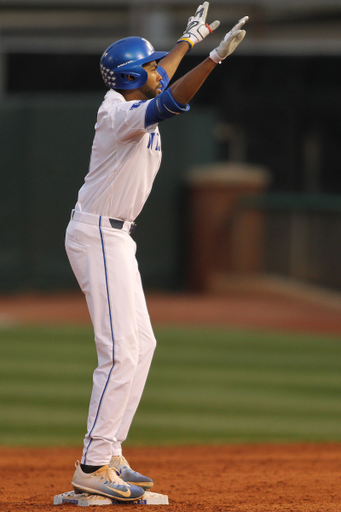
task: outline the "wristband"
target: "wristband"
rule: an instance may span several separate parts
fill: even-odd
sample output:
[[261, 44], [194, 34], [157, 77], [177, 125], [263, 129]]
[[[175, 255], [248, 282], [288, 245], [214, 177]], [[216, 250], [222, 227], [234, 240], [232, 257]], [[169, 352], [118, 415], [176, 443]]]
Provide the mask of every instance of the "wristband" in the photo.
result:
[[221, 64], [221, 61], [225, 59], [227, 57], [223, 57], [223, 58], [218, 55], [217, 49], [215, 49], [210, 52], [209, 57], [217, 64]]
[[193, 48], [194, 44], [191, 40], [191, 39], [183, 37], [184, 38], [180, 38], [177, 42], [177, 43], [184, 42], [188, 43], [190, 48], [188, 49], [191, 50]]

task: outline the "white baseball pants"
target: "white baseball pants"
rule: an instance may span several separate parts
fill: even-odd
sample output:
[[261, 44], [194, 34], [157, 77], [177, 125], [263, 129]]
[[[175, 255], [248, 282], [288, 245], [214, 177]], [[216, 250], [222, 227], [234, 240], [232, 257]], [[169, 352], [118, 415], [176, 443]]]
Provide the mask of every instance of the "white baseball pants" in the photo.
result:
[[72, 268], [80, 286], [85, 295], [93, 326], [98, 359], [98, 365], [93, 375], [93, 388], [90, 402], [86, 435], [84, 441], [82, 463], [96, 466], [108, 464], [112, 456], [122, 454], [121, 444], [126, 438], [141, 397], [147, 377], [156, 344], [148, 312], [136, 259], [136, 245], [129, 233], [130, 224], [125, 222], [122, 229], [116, 229], [111, 226], [108, 218], [75, 211], [66, 231], [66, 251]]

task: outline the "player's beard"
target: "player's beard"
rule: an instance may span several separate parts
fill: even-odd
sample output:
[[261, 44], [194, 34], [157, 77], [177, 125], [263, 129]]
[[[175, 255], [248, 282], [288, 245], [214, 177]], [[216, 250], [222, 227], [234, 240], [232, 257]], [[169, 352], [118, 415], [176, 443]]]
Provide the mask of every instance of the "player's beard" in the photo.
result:
[[141, 93], [149, 100], [154, 98], [158, 95], [159, 91], [158, 90], [160, 86], [160, 84], [158, 84], [155, 88], [155, 89], [152, 88], [146, 84], [140, 88]]

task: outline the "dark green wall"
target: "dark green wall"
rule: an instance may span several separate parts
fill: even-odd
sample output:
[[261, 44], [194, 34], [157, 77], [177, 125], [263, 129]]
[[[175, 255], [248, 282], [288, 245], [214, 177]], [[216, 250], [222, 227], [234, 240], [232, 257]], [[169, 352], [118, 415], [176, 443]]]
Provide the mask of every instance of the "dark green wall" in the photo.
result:
[[[0, 291], [36, 289], [68, 288], [76, 286], [64, 249], [64, 234], [71, 210], [76, 202], [78, 190], [87, 171], [97, 109], [102, 99], [100, 94], [89, 95], [13, 96], [0, 103], [1, 158], [0, 167], [1, 172], [0, 213], [1, 236], [0, 255]], [[152, 192], [142, 213], [137, 221], [138, 225], [134, 237], [138, 244], [138, 259], [145, 286], [160, 289], [178, 288], [182, 286], [183, 257], [186, 251], [186, 240], [184, 233], [186, 206], [183, 191], [183, 177], [192, 164], [214, 161], [217, 156], [213, 133], [216, 117], [213, 111], [195, 107], [188, 113], [161, 124], [163, 162]]]

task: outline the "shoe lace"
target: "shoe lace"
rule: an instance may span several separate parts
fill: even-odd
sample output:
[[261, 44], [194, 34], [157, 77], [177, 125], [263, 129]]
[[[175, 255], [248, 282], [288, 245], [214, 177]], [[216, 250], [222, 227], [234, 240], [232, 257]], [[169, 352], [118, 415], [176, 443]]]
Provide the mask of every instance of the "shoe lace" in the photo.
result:
[[116, 485], [122, 485], [126, 487], [127, 487], [128, 484], [125, 482], [119, 477], [114, 469], [110, 467], [108, 467], [107, 471], [107, 475], [106, 475], [108, 480]]
[[126, 467], [130, 468], [130, 466], [128, 462], [123, 455], [119, 455], [121, 456], [117, 456], [112, 459], [112, 465], [116, 467], [122, 466], [126, 466]]

